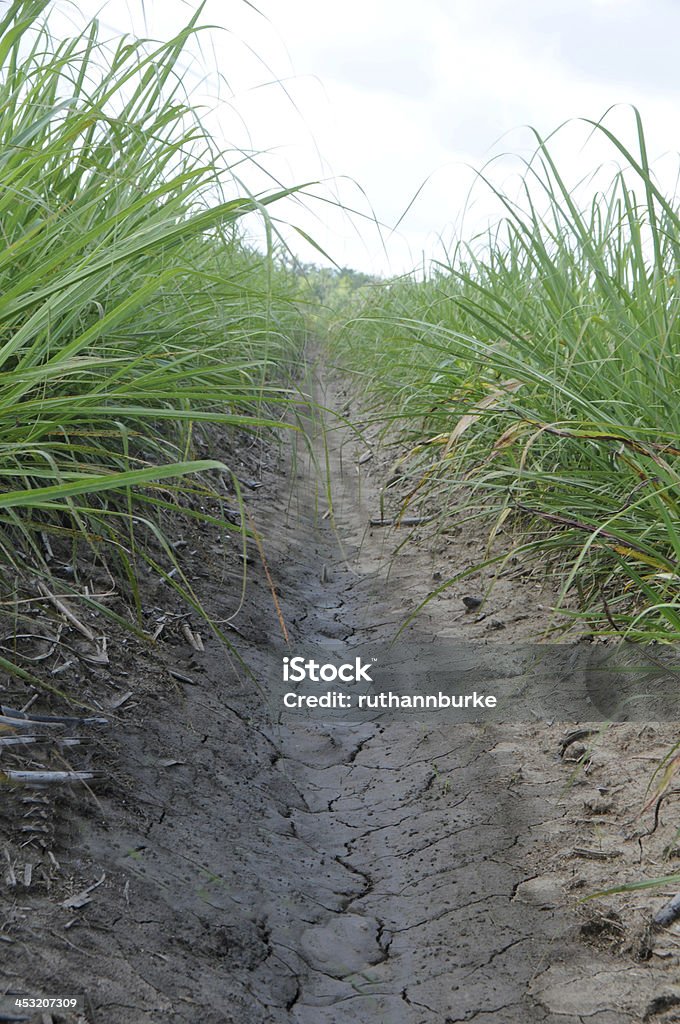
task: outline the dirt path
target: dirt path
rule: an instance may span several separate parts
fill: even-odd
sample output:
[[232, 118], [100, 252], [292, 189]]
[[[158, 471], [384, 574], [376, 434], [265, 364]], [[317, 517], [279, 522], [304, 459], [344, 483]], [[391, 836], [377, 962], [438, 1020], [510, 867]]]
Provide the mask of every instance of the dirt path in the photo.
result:
[[[271, 674], [280, 671], [280, 627], [265, 574], [254, 561], [251, 597], [237, 618], [240, 650], [258, 678], [255, 686], [214, 642], [197, 653], [178, 640], [156, 651], [120, 641], [117, 687], [134, 689], [134, 697], [114, 713], [112, 736], [99, 749], [99, 767], [108, 765], [115, 783], [91, 802], [72, 794], [58, 809], [51, 845], [59, 870], [33, 864], [42, 887], [12, 888], [4, 911], [1, 977], [6, 988], [55, 993], [88, 991], [92, 1020], [110, 1024], [451, 1024], [458, 1022], [597, 1024], [675, 1020], [673, 979], [608, 942], [607, 928], [584, 930], [584, 918], [568, 907], [568, 886], [586, 885], [590, 876], [574, 868], [569, 852], [587, 830], [574, 833], [575, 807], [560, 802], [566, 771], [555, 755], [560, 727], [426, 726], [407, 718], [364, 724], [280, 715]], [[267, 562], [294, 651], [308, 656], [340, 642], [350, 657], [354, 643], [383, 643], [428, 590], [434, 557], [416, 549], [390, 567], [388, 556], [398, 541], [391, 531], [366, 529], [378, 501], [369, 461], [358, 464], [362, 447], [348, 428], [328, 417], [311, 429], [313, 458], [300, 444], [287, 491], [273, 463], [251, 501], [254, 518], [267, 540]], [[233, 580], [202, 537], [193, 563], [217, 620], [233, 613]], [[458, 625], [450, 602], [430, 605], [419, 622], [425, 631], [484, 635], [488, 623]], [[109, 688], [98, 676], [91, 685], [105, 711], [116, 704]], [[82, 907], [69, 904], [69, 897], [101, 879]], [[326, 481], [317, 463], [328, 467], [333, 493], [333, 516], [328, 513]], [[531, 592], [521, 604], [531, 611], [542, 595]], [[506, 614], [507, 636], [522, 627]], [[324, 400], [337, 405], [339, 396], [329, 388]], [[169, 665], [185, 682], [162, 674]]]
[[[319, 867], [308, 878], [306, 891], [314, 890], [324, 910], [271, 934], [272, 943], [281, 942], [300, 981], [290, 1018], [300, 1024], [380, 1021], [409, 1024], [487, 1020], [507, 1024], [552, 1020], [572, 1024], [588, 1019], [610, 1022], [636, 1019], [619, 999], [626, 987], [616, 983], [620, 966], [578, 941], [579, 921], [559, 906], [558, 885], [531, 885], [540, 874], [543, 842], [553, 842], [560, 771], [547, 778], [544, 765], [522, 774], [528, 730], [473, 725], [425, 727], [406, 718], [375, 727], [354, 724], [324, 725], [317, 719], [279, 731], [283, 769], [305, 804], [291, 814], [294, 833], [317, 853]], [[390, 567], [387, 555], [395, 540], [365, 529], [377, 507], [376, 489], [359, 468], [351, 435], [331, 419], [318, 428], [313, 452], [327, 464], [333, 485], [334, 528], [320, 516], [325, 504], [323, 475], [302, 459], [294, 495], [297, 542], [286, 547], [285, 558], [296, 567], [292, 588], [306, 600], [306, 612], [292, 647], [308, 652], [328, 638], [341, 637], [349, 661], [354, 643], [388, 641], [405, 616], [425, 594], [432, 576], [430, 563], [417, 551]], [[452, 630], [446, 604], [427, 611], [427, 630]], [[321, 388], [317, 396], [326, 405], [337, 406], [334, 390]]]

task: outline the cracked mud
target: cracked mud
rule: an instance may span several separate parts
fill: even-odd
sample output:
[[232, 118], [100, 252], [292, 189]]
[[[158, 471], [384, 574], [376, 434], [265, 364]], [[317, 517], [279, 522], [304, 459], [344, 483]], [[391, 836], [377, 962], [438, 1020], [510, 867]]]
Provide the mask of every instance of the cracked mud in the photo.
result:
[[[584, 1024], [679, 1020], [673, 974], [623, 954], [615, 943], [585, 941], [583, 920], [565, 894], [571, 879], [558, 855], [573, 839], [574, 804], [560, 803], [566, 771], [555, 755], [561, 730], [545, 726], [425, 725], [405, 717], [386, 723], [327, 723], [322, 716], [281, 720], [267, 701], [268, 660], [262, 653], [280, 630], [264, 573], [254, 566], [251, 593], [238, 621], [240, 652], [257, 674], [257, 684], [234, 671], [216, 644], [200, 652], [165, 651], [165, 662], [198, 684], [158, 689], [159, 654], [134, 648], [125, 666], [137, 687], [137, 708], [118, 721], [106, 751], [115, 785], [82, 809], [69, 796], [54, 843], [61, 866], [40, 890], [13, 894], [4, 914], [1, 978], [7, 987], [89, 993], [92, 1021], [121, 1024], [168, 1021], [185, 1024], [454, 1024], [465, 1022]], [[387, 531], [367, 529], [378, 498], [370, 474], [357, 465], [355, 435], [329, 417], [311, 426], [312, 456], [300, 445], [286, 481], [272, 468], [251, 501], [293, 650], [334, 640], [385, 641], [424, 594], [433, 575], [430, 557], [417, 550], [389, 563], [396, 542]], [[199, 551], [214, 616], [226, 615], [225, 583]], [[427, 607], [420, 628], [457, 634], [449, 602]], [[88, 907], [77, 913], [63, 909], [64, 898], [103, 873], [107, 877]], [[328, 515], [326, 484], [316, 460], [329, 466], [334, 514]], [[327, 405], [340, 402], [332, 389], [322, 397]]]

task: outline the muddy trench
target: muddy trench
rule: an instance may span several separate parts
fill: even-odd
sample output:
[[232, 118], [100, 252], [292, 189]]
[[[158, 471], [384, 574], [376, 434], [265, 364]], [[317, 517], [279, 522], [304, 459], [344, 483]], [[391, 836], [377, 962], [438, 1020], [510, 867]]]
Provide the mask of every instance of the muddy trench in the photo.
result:
[[[556, 849], [569, 842], [563, 767], [545, 742], [542, 726], [424, 725], [407, 718], [361, 724], [281, 715], [268, 689], [273, 651], [282, 652], [281, 626], [266, 573], [274, 584], [292, 650], [306, 654], [340, 642], [350, 657], [354, 644], [386, 642], [430, 584], [433, 561], [420, 550], [390, 561], [396, 543], [391, 531], [367, 528], [378, 502], [378, 484], [350, 426], [329, 413], [311, 418], [308, 437], [282, 465], [272, 460], [249, 502], [266, 544], [267, 573], [254, 560], [252, 585], [239, 624], [238, 648], [258, 679], [256, 686], [217, 644], [206, 643], [204, 653], [175, 647], [162, 664], [175, 673], [163, 688], [158, 685], [159, 655], [130, 650], [125, 686], [137, 686], [136, 699], [121, 707], [97, 756], [115, 783], [90, 801], [75, 793], [60, 798], [51, 849], [60, 870], [44, 871], [44, 886], [10, 893], [5, 902], [1, 976], [7, 991], [86, 992], [90, 1020], [110, 1024], [380, 1024], [453, 1024], [457, 1022], [612, 1024], [648, 1019], [670, 1021], [674, 989], [649, 966], [583, 940], [583, 924], [556, 871], [547, 870]], [[198, 551], [216, 620], [221, 618], [227, 581], [216, 572], [208, 551]], [[449, 603], [428, 605], [419, 628], [456, 633]], [[334, 384], [325, 385], [316, 366], [313, 386], [317, 400], [342, 412], [343, 397]], [[69, 906], [69, 896], [102, 879], [82, 906]]]

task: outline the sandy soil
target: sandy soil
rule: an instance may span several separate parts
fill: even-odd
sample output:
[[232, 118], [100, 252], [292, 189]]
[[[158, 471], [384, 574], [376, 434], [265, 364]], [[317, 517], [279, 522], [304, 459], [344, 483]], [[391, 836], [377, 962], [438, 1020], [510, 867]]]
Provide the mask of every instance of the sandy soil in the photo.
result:
[[[679, 928], [652, 931], [650, 919], [675, 887], [578, 902], [603, 887], [672, 873], [677, 857], [673, 794], [664, 803], [655, 828], [653, 812], [639, 816], [652, 769], [674, 740], [672, 727], [622, 725], [560, 750], [574, 723], [535, 722], [522, 725], [429, 725], [404, 717], [364, 724], [281, 714], [273, 679], [284, 644], [268, 575], [274, 583], [293, 652], [319, 651], [327, 644], [385, 643], [438, 580], [472, 559], [484, 541], [470, 529], [444, 542], [422, 530], [393, 561], [405, 531], [368, 525], [377, 515], [387, 459], [345, 425], [329, 415], [308, 425], [312, 452], [300, 441], [294, 458], [255, 448], [242, 452], [241, 476], [263, 484], [249, 495], [250, 514], [266, 539], [267, 571], [252, 545], [248, 599], [238, 614], [238, 549], [208, 532], [183, 528], [184, 566], [217, 621], [231, 620], [238, 649], [252, 675], [193, 616], [185, 617], [169, 586], [150, 578], [142, 590], [148, 628], [165, 626], [152, 646], [88, 619], [109, 636], [109, 665], [93, 665], [69, 625], [60, 634], [72, 647], [71, 683], [112, 721], [109, 730], [92, 730], [90, 745], [67, 756], [73, 768], [92, 766], [105, 774], [91, 790], [71, 789], [29, 806], [22, 790], [7, 791], [0, 814], [4, 857], [0, 989], [38, 994], [86, 993], [90, 1009], [77, 1020], [111, 1024], [284, 1024], [448, 1024], [474, 1020], [501, 1024], [680, 1021]], [[518, 641], [547, 624], [552, 594], [520, 569], [499, 580], [481, 616], [465, 611], [470, 587], [452, 588], [423, 610], [417, 629], [464, 639]], [[29, 652], [43, 651], [36, 637], [56, 628], [59, 613], [36, 601]], [[316, 383], [317, 397], [342, 411], [352, 399], [348, 391]], [[20, 707], [32, 690], [4, 679], [1, 702]], [[54, 683], [48, 671], [65, 661], [63, 650], [48, 650], [38, 667]], [[190, 646], [184, 625], [202, 633], [204, 652]], [[34, 709], [64, 711], [62, 702], [42, 697]], [[27, 814], [39, 813], [40, 831], [23, 832]], [[333, 486], [331, 515], [324, 471]], [[51, 746], [38, 763], [55, 763]]]

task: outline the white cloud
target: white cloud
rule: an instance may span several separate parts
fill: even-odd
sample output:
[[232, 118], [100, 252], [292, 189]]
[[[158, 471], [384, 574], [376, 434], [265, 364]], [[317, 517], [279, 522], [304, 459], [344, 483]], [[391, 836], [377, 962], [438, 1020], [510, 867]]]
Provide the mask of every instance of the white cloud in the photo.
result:
[[[240, 0], [209, 0], [202, 20], [225, 27], [206, 38], [185, 77], [199, 101], [213, 109], [207, 121], [228, 147], [264, 149], [261, 164], [287, 184], [337, 176], [324, 187], [329, 202], [312, 204], [306, 210], [289, 202], [280, 210], [313, 235], [340, 262], [381, 271], [401, 271], [420, 259], [422, 249], [439, 250], [438, 235], [450, 235], [460, 220], [473, 176], [466, 164], [481, 166], [492, 154], [514, 149], [528, 157], [535, 142], [521, 124], [533, 124], [544, 134], [571, 117], [599, 118], [611, 104], [635, 103], [643, 111], [651, 154], [680, 149], [675, 49], [680, 27], [680, 6], [669, 0], [560, 0], [544, 5], [528, 0], [454, 0], [345, 0], [342, 5], [319, 4], [317, 0], [256, 0], [265, 18]], [[103, 6], [103, 21], [113, 28], [165, 36], [180, 29], [196, 5], [171, 0], [112, 0]], [[582, 149], [587, 132], [575, 127], [556, 137], [555, 151], [568, 179], [575, 180], [613, 153], [599, 140]], [[350, 220], [331, 203], [336, 198], [393, 226], [422, 185], [420, 194], [383, 253], [379, 234], [367, 219]], [[488, 196], [476, 188], [477, 201], [466, 222], [472, 232], [496, 209]], [[514, 183], [520, 163], [506, 160], [492, 166], [497, 181]], [[610, 124], [633, 140], [632, 117], [624, 107], [612, 113]], [[241, 169], [251, 189], [266, 188], [266, 176], [253, 166]], [[97, 12], [100, 0], [82, 0], [79, 6], [85, 18]], [[315, 255], [298, 236], [291, 235], [305, 259]], [[654, 46], [647, 45], [651, 25], [655, 26]]]

